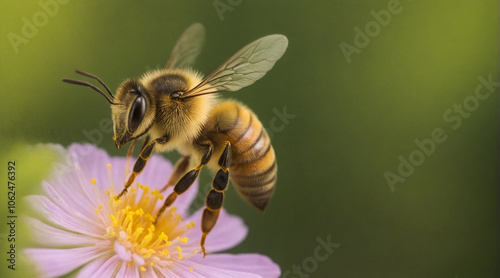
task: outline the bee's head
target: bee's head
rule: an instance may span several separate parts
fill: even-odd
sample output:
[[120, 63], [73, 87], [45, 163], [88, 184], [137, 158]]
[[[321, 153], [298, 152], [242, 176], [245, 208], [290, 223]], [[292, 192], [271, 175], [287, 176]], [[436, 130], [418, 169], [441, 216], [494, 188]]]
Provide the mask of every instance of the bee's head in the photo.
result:
[[[114, 134], [113, 138], [118, 148], [130, 141], [140, 137], [145, 134], [151, 129], [151, 133], [160, 136], [168, 135], [174, 137], [180, 137], [186, 140], [191, 140], [199, 135], [208, 118], [209, 112], [214, 103], [216, 95], [212, 94], [198, 96], [192, 98], [184, 97], [184, 93], [192, 89], [201, 82], [201, 77], [198, 73], [188, 70], [158, 70], [146, 73], [140, 80], [130, 79], [123, 82], [119, 87], [115, 95], [111, 93], [108, 87], [97, 76], [77, 70], [77, 73], [96, 80], [106, 88], [109, 97], [101, 90], [92, 84], [87, 82], [71, 79], [63, 79], [64, 82], [89, 87], [103, 96], [111, 105]], [[152, 128], [156, 122], [156, 127]]]
[[142, 136], [150, 129], [154, 121], [155, 113], [154, 103], [151, 99], [151, 97], [144, 86], [138, 80], [125, 80], [120, 86], [114, 96], [114, 104], [111, 104], [114, 134], [113, 138], [118, 148], [129, 141]]
[[97, 80], [106, 90], [109, 95], [109, 97], [100, 89], [93, 84], [83, 81], [72, 79], [63, 79], [64, 82], [77, 85], [89, 87], [103, 96], [111, 105], [114, 130], [114, 140], [118, 148], [128, 142], [145, 134], [152, 124], [155, 116], [155, 108], [150, 98], [150, 96], [140, 82], [133, 80], [125, 80], [121, 85], [114, 96], [109, 89], [99, 77], [76, 69], [76, 73]]

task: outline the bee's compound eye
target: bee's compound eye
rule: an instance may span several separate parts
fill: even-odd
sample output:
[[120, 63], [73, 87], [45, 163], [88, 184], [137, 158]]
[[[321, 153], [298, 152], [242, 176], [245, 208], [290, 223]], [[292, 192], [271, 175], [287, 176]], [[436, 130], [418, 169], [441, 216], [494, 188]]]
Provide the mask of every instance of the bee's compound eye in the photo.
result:
[[143, 96], [138, 96], [132, 105], [131, 110], [129, 114], [129, 130], [130, 132], [134, 132], [140, 124], [145, 114], [146, 108], [146, 102]]

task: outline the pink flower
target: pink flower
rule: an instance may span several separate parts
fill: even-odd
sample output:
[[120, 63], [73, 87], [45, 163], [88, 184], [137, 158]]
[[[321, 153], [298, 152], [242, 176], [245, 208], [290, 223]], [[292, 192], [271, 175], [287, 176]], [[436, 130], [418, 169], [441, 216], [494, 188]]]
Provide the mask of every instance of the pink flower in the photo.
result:
[[[55, 173], [49, 182], [42, 182], [45, 195], [28, 196], [28, 201], [40, 215], [40, 219], [28, 217], [33, 236], [39, 247], [25, 249], [24, 253], [32, 260], [43, 277], [54, 277], [66, 274], [80, 267], [77, 277], [262, 277], [279, 277], [280, 267], [267, 257], [259, 254], [208, 254], [204, 259], [200, 253], [199, 243], [201, 236], [201, 209], [192, 215], [188, 215], [188, 207], [196, 196], [198, 184], [194, 184], [188, 191], [177, 198], [173, 206], [165, 211], [158, 221], [156, 226], [152, 225], [156, 213], [163, 203], [164, 196], [172, 191], [172, 186], [163, 192], [155, 190], [164, 186], [172, 173], [172, 165], [160, 156], [153, 156], [128, 193], [117, 202], [114, 197], [122, 188], [128, 173], [125, 172], [126, 159], [122, 157], [110, 157], [103, 151], [91, 145], [73, 144], [67, 151], [61, 147], [56, 147], [62, 154], [68, 157], [65, 162], [68, 166], [64, 172]], [[218, 252], [235, 246], [246, 237], [247, 228], [240, 218], [230, 215], [222, 210], [217, 224], [207, 238], [205, 246], [208, 252]]]

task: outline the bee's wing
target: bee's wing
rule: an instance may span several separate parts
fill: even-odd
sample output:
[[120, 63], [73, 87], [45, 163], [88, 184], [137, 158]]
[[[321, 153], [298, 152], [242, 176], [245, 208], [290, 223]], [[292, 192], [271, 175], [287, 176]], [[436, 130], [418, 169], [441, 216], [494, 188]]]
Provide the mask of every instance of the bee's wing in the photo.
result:
[[192, 66], [201, 50], [203, 46], [205, 39], [205, 29], [201, 23], [195, 23], [186, 29], [182, 35], [177, 42], [166, 64], [165, 68], [188, 68]]
[[247, 45], [240, 50], [216, 70], [208, 76], [194, 88], [185, 93], [184, 97], [190, 97], [222, 91], [236, 91], [242, 88], [250, 85], [265, 75], [283, 55], [288, 45], [288, 41], [286, 37], [282, 35], [270, 35], [259, 39]]

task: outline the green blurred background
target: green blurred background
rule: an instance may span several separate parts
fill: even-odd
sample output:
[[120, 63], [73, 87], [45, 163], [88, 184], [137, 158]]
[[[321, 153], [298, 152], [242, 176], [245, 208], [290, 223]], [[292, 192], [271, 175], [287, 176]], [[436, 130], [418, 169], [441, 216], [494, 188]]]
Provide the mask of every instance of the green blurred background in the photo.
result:
[[[57, 143], [66, 146], [74, 142], [89, 141], [84, 131], [99, 130], [99, 122], [110, 117], [109, 105], [96, 92], [62, 83], [61, 77], [77, 77], [72, 70], [79, 69], [99, 75], [113, 90], [126, 78], [139, 76], [147, 70], [162, 67], [180, 34], [193, 22], [201, 22], [207, 29], [206, 45], [196, 64], [196, 69], [208, 74], [244, 45], [262, 36], [274, 33], [286, 34], [290, 47], [270, 73], [250, 87], [223, 96], [238, 99], [251, 107], [268, 129], [278, 110], [296, 115], [274, 132], [272, 140], [280, 167], [277, 190], [265, 214], [259, 213], [239, 198], [234, 189], [230, 189], [224, 205], [227, 210], [242, 217], [250, 229], [247, 239], [230, 252], [256, 252], [268, 255], [291, 277], [419, 277], [499, 277], [498, 105], [497, 86], [484, 101], [473, 97], [480, 76], [499, 81], [498, 1], [401, 1], [398, 7], [393, 1], [236, 1], [68, 1], [24, 43], [14, 47], [9, 40], [9, 32], [22, 36], [23, 16], [33, 22], [33, 15], [42, 10], [37, 1], [3, 1], [0, 19], [2, 28], [0, 76], [1, 80], [0, 140], [3, 169], [0, 176], [6, 182], [7, 160], [18, 160], [18, 196], [36, 191], [51, 164], [39, 162], [51, 155], [28, 151], [25, 146], [40, 143]], [[407, 160], [417, 146], [414, 141], [429, 138], [435, 128], [442, 128], [446, 137], [405, 180], [390, 187], [384, 174], [388, 171], [398, 175], [399, 155]], [[364, 30], [368, 23], [372, 37], [347, 58], [339, 46], [343, 43], [356, 47], [356, 27]], [[323, 262], [313, 258], [318, 238], [340, 244]], [[126, 150], [116, 150], [110, 132], [101, 130], [103, 137], [95, 143], [113, 155], [125, 155]], [[16, 277], [5, 267], [5, 225], [2, 225], [0, 272], [5, 277]], [[374, 24], [374, 15], [389, 8], [395, 11], [387, 25]], [[6, 186], [1, 186], [1, 222], [6, 219]], [[462, 115], [448, 110], [465, 103], [471, 111]], [[205, 172], [201, 177], [201, 192], [205, 191], [212, 176]], [[174, 161], [179, 155], [170, 152], [166, 157]], [[19, 264], [16, 275], [26, 270]], [[293, 274], [296, 265], [303, 274]], [[460, 118], [460, 127], [452, 128]]]

